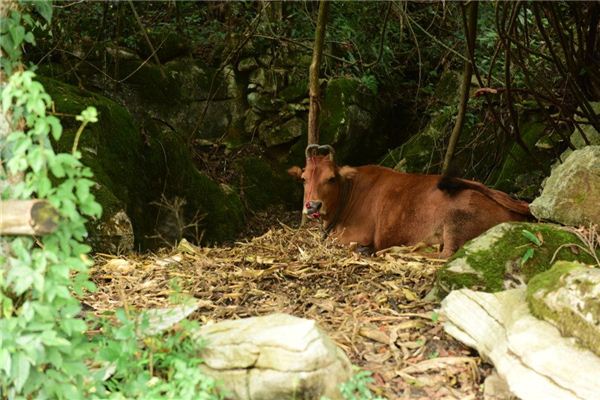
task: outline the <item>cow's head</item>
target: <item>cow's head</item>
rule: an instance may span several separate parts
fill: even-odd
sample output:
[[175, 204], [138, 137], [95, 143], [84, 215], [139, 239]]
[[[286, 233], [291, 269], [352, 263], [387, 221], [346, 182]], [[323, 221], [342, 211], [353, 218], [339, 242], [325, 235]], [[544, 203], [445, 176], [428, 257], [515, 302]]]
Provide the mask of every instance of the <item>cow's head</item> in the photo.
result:
[[346, 176], [348, 167], [339, 168], [335, 163], [334, 157], [335, 153], [334, 149], [328, 145], [321, 146], [314, 144], [306, 147], [306, 165], [304, 169], [295, 166], [287, 170], [289, 174], [303, 181], [304, 189], [303, 214], [311, 218], [322, 218], [326, 220], [333, 215], [340, 201], [343, 180], [349, 178]]

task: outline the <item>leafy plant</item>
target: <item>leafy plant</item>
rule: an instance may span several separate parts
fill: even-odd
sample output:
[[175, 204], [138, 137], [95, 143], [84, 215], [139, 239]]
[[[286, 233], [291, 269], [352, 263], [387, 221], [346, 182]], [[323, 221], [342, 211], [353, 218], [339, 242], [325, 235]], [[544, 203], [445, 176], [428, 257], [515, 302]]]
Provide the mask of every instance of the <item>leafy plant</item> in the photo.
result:
[[[527, 239], [528, 239], [531, 244], [529, 244], [527, 249], [521, 258], [520, 262], [522, 266], [530, 259], [534, 256], [535, 248], [536, 247], [540, 247], [543, 243], [541, 239], [533, 233], [529, 231], [524, 229], [521, 233]], [[535, 247], [530, 246], [532, 243]]]
[[345, 400], [383, 400], [382, 397], [374, 395], [369, 388], [367, 384], [373, 383], [372, 371], [360, 370], [347, 382], [342, 384], [340, 388], [342, 395]]
[[[96, 385], [95, 393], [98, 398], [163, 398], [216, 400], [225, 398], [218, 390], [216, 381], [202, 373], [199, 367], [202, 362], [198, 355], [202, 347], [203, 343], [189, 334], [198, 326], [195, 322], [185, 321], [180, 322], [176, 329], [159, 334], [140, 338], [140, 332], [144, 332], [149, 323], [147, 318], [133, 318], [121, 309], [116, 312], [117, 324], [112, 324], [106, 320], [99, 321], [103, 335], [95, 337], [96, 364], [104, 366], [96, 371], [95, 376]], [[108, 372], [112, 372], [106, 382], [102, 379]]]
[[[77, 141], [88, 123], [97, 122], [96, 108], [89, 107], [75, 118], [81, 122], [71, 153], [56, 153], [50, 144], [49, 135], [58, 141], [63, 134], [60, 120], [47, 112], [53, 103], [33, 72], [25, 70], [21, 64], [22, 46], [26, 43], [35, 43], [33, 36], [25, 27], [41, 26], [28, 14], [13, 9], [9, 17], [2, 21], [2, 47], [6, 55], [1, 64], [3, 76], [11, 76], [1, 92], [2, 118], [6, 118], [9, 132], [1, 132], [0, 199], [45, 199], [59, 212], [60, 222], [55, 232], [39, 238], [21, 237], [0, 237], [0, 397], [14, 399], [36, 398], [69, 399], [99, 398], [182, 398], [219, 399], [214, 381], [200, 373], [197, 340], [189, 336], [190, 328], [184, 322], [176, 333], [141, 339], [136, 335], [136, 325], [123, 310], [116, 313], [121, 325], [114, 327], [106, 321], [96, 322], [104, 329], [103, 334], [90, 341], [86, 334], [88, 325], [81, 315], [81, 306], [77, 297], [96, 288], [88, 278], [90, 247], [84, 243], [87, 235], [85, 224], [89, 219], [99, 218], [102, 211], [90, 190], [94, 184], [91, 170], [82, 164]], [[50, 2], [33, 2], [37, 12], [49, 23], [52, 10]], [[107, 363], [114, 368], [109, 381], [104, 381]], [[88, 366], [92, 361], [104, 367], [93, 371]]]

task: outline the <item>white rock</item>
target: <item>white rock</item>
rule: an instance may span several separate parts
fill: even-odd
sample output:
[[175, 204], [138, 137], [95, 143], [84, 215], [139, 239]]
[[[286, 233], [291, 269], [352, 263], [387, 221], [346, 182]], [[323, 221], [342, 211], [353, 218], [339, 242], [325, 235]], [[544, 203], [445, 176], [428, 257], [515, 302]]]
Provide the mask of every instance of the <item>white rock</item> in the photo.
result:
[[534, 399], [572, 400], [585, 399], [600, 399], [600, 358], [590, 351], [576, 345], [574, 339], [564, 338], [554, 326], [531, 316], [525, 298], [525, 289], [521, 288], [492, 294], [464, 289], [450, 293], [442, 303], [442, 310], [447, 319], [445, 326], [447, 332], [470, 347], [476, 348], [484, 359], [491, 361], [495, 366], [499, 374], [507, 383], [511, 392], [523, 400]]
[[341, 399], [338, 385], [351, 378], [351, 365], [347, 357], [318, 327], [314, 321], [300, 318], [285, 314], [275, 314], [267, 316], [227, 321], [199, 328], [196, 336], [206, 341], [206, 346], [201, 355], [205, 363], [203, 368], [207, 374], [222, 381], [225, 388], [231, 392], [234, 399], [272, 400], [297, 399], [318, 399], [323, 395], [333, 400]]

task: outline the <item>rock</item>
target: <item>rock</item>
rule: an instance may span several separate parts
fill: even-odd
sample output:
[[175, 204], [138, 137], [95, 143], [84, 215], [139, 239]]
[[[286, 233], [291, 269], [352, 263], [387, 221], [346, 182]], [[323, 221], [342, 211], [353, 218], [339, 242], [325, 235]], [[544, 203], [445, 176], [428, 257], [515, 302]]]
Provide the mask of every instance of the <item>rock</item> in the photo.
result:
[[255, 112], [261, 113], [265, 113], [272, 112], [276, 111], [284, 105], [283, 101], [279, 99], [274, 99], [269, 95], [265, 93], [252, 92], [247, 95], [248, 104], [252, 107]]
[[[600, 145], [600, 133], [586, 120], [579, 116], [575, 116], [575, 120], [580, 123], [579, 127], [589, 142], [589, 145]], [[574, 129], [570, 137], [571, 144], [577, 149], [583, 148], [588, 145], [582, 135], [579, 129], [575, 128]], [[591, 102], [590, 104], [596, 115], [600, 115], [600, 102]], [[560, 158], [563, 163], [574, 150], [568, 149], [561, 154]]]
[[273, 62], [273, 56], [270, 54], [264, 54], [264, 53], [258, 56], [258, 61], [262, 67], [270, 67]]
[[[203, 231], [203, 240], [207, 243], [214, 243], [232, 239], [237, 236], [245, 221], [243, 205], [237, 192], [228, 187], [219, 184], [197, 169], [185, 137], [181, 136], [164, 126], [159, 126], [153, 121], [147, 121], [145, 128], [149, 142], [145, 150], [145, 175], [152, 178], [147, 190], [159, 198], [172, 199], [185, 199], [182, 209], [177, 212], [178, 217], [177, 226], [182, 227], [189, 226], [179, 235], [190, 239], [197, 240], [196, 235]], [[148, 218], [153, 225], [158, 211], [154, 212], [154, 218]], [[150, 247], [157, 245], [148, 238]], [[165, 215], [174, 216], [172, 212]], [[167, 209], [174, 208], [167, 205]]]
[[[162, 63], [190, 54], [191, 49], [188, 41], [186, 40], [184, 35], [169, 31], [159, 31], [147, 30], [146, 34], [147, 34], [161, 63]], [[150, 58], [150, 62], [155, 62], [151, 57], [152, 51], [148, 46], [145, 38], [141, 33], [136, 36], [136, 46], [138, 54], [144, 59]]]
[[256, 68], [258, 68], [258, 64], [255, 58], [253, 57], [249, 57], [241, 60], [238, 64], [238, 71], [243, 72], [251, 71], [252, 70]]
[[493, 363], [500, 377], [506, 381], [511, 392], [523, 400], [558, 399], [570, 400], [597, 399], [600, 392], [600, 381], [597, 377], [600, 366], [600, 358], [590, 351], [579, 346], [571, 339], [562, 337], [559, 331], [549, 323], [535, 318], [529, 311], [524, 287], [493, 294], [473, 291], [464, 289], [450, 293], [442, 303], [442, 313], [446, 319], [444, 326], [446, 332], [468, 346], [475, 348], [484, 359]]
[[[321, 114], [319, 124], [321, 143], [333, 145], [336, 150], [336, 157], [341, 164], [348, 163], [355, 165], [364, 164], [379, 151], [380, 146], [385, 140], [378, 127], [375, 118], [381, 106], [376, 98], [366, 87], [356, 80], [345, 78], [331, 79], [324, 90]], [[305, 145], [304, 144], [301, 155], [303, 159]]]
[[296, 102], [304, 98], [308, 97], [308, 83], [304, 80], [302, 80], [291, 84], [284, 88], [280, 92], [278, 96], [288, 103]]
[[[234, 136], [236, 133], [237, 123], [242, 124], [244, 119], [244, 107], [241, 101], [237, 99], [229, 99], [231, 100], [210, 101], [207, 106], [206, 102], [199, 102], [197, 107], [191, 107], [187, 108], [187, 112], [193, 112], [192, 115], [183, 115], [183, 112], [178, 112], [176, 118], [187, 126], [191, 126], [193, 119], [195, 118], [197, 126], [196, 138], [201, 139], [208, 139], [225, 138], [229, 136]], [[206, 112], [202, 120], [199, 119], [206, 107]], [[201, 121], [200, 125], [197, 121]], [[182, 124], [177, 125], [182, 127]]]
[[252, 71], [250, 75], [249, 81], [262, 89], [262, 91], [269, 93], [275, 93], [278, 87], [276, 74], [272, 69], [259, 68]]
[[200, 328], [196, 336], [201, 340], [206, 341], [206, 346], [201, 355], [204, 361], [203, 368], [205, 373], [221, 381], [235, 400], [252, 399], [270, 400], [299, 399], [318, 399], [325, 396], [333, 400], [342, 398], [338, 386], [351, 377], [351, 365], [346, 355], [319, 329], [314, 321], [283, 314], [275, 314], [267, 316], [225, 321]]
[[119, 255], [117, 254], [131, 253], [134, 249], [134, 235], [132, 223], [129, 217], [124, 209], [112, 210], [108, 215], [103, 215], [101, 222], [94, 224], [90, 231], [91, 235], [90, 240], [91, 245], [95, 252]]
[[252, 137], [255, 134], [262, 119], [260, 115], [251, 109], [250, 109], [245, 113], [244, 126], [244, 130], [245, 134]]
[[300, 185], [290, 178], [283, 165], [276, 163], [271, 163], [263, 158], [259, 157], [247, 157], [238, 161], [236, 167], [237, 174], [240, 178], [240, 187], [243, 188], [241, 195], [245, 203], [252, 212], [267, 209], [269, 206], [277, 204], [285, 204], [291, 206], [296, 206], [301, 203], [302, 194]]
[[560, 330], [563, 335], [576, 337], [586, 347], [600, 356], [600, 302], [600, 269], [574, 262], [559, 261], [555, 263], [551, 269], [532, 278], [528, 285], [527, 298], [532, 313], [539, 318], [552, 323]]
[[392, 150], [393, 155], [392, 159], [397, 160], [394, 165], [387, 165], [401, 172], [414, 173], [420, 173], [437, 172], [437, 165], [444, 158], [443, 149], [443, 144], [447, 136], [451, 129], [452, 121], [452, 115], [446, 112], [440, 112], [433, 116], [431, 120], [424, 129], [411, 137], [402, 145], [399, 148]]
[[600, 146], [588, 146], [572, 152], [563, 163], [554, 169], [545, 184], [542, 194], [531, 203], [531, 211], [537, 218], [553, 221], [568, 225], [584, 225], [593, 224], [600, 225], [600, 208], [597, 203], [600, 198]]
[[295, 117], [290, 119], [282, 124], [276, 124], [266, 125], [259, 129], [259, 136], [265, 143], [267, 147], [270, 147], [289, 142], [296, 138], [306, 135], [307, 129], [307, 125], [305, 121], [299, 118]]
[[511, 393], [506, 382], [500, 377], [496, 371], [494, 371], [484, 380], [484, 387], [483, 400], [517, 400], [516, 396]]
[[[92, 188], [92, 192], [103, 209], [103, 216], [97, 221], [88, 222], [89, 241], [95, 251], [111, 253], [130, 252], [134, 247], [134, 238], [141, 238], [145, 233], [142, 222], [146, 218], [142, 210], [147, 203], [147, 175], [138, 172], [144, 169], [144, 160], [142, 156], [143, 141], [142, 136], [132, 117], [125, 108], [113, 101], [100, 95], [45, 77], [38, 77], [52, 98], [57, 112], [61, 115], [77, 115], [89, 105], [95, 106], [98, 111], [99, 119], [98, 123], [88, 125], [80, 138], [79, 149], [82, 154], [82, 163], [90, 168], [94, 175], [93, 180], [98, 183]], [[61, 118], [64, 131], [59, 141], [51, 143], [57, 152], [70, 152], [74, 138], [80, 123], [73, 118]]]
[[[471, 240], [458, 250], [438, 272], [436, 280], [436, 286], [442, 294], [464, 287], [493, 292], [520, 285], [529, 281], [533, 276], [550, 268], [552, 259], [565, 260], [577, 260], [587, 263], [592, 263], [594, 258], [575, 246], [583, 244], [577, 235], [558, 225], [537, 223], [517, 222], [507, 222], [493, 227], [478, 237]], [[536, 238], [532, 242], [531, 235]]]
[[[497, 174], [492, 177], [493, 185], [496, 189], [515, 194], [521, 198], [533, 199], [538, 195], [542, 182], [546, 175], [545, 171], [549, 171], [555, 156], [552, 152], [545, 151], [537, 147], [535, 144], [547, 137], [546, 130], [546, 122], [541, 120], [533, 119], [522, 124], [520, 129], [521, 137], [526, 146], [535, 157], [535, 159], [529, 154], [517, 143], [512, 143], [507, 150], [507, 154], [502, 161], [501, 167]], [[539, 168], [541, 163], [543, 170]]]

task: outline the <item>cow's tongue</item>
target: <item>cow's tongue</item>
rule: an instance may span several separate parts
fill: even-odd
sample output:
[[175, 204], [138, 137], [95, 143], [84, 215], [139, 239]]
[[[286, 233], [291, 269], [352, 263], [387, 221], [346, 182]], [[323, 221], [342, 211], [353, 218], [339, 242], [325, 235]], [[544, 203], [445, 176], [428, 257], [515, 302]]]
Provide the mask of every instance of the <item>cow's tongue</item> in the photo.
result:
[[312, 218], [316, 218], [315, 219], [320, 217], [320, 213], [318, 212], [314, 212], [316, 213], [312, 213], [311, 216]]

